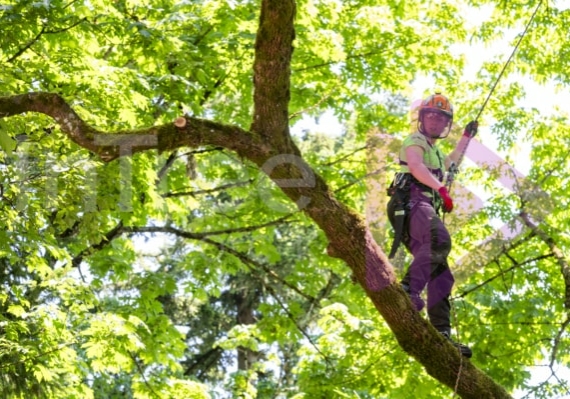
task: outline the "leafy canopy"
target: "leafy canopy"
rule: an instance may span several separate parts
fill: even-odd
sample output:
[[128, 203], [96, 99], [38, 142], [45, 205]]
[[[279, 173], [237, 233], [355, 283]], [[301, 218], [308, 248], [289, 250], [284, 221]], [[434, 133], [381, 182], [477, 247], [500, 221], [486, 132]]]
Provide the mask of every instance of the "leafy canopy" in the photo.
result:
[[[0, 119], [0, 220], [0, 386], [3, 397], [96, 398], [320, 397], [365, 398], [413, 397], [414, 392], [425, 392], [425, 398], [453, 397], [453, 391], [426, 373], [402, 348], [341, 261], [326, 254], [327, 237], [259, 168], [226, 148], [209, 145], [158, 152], [149, 151], [107, 163], [70, 140], [55, 120], [35, 112]], [[486, 198], [485, 206], [449, 221], [454, 241], [452, 261], [457, 277], [454, 299], [454, 325], [459, 339], [473, 346], [473, 363], [510, 392], [541, 399], [569, 395], [568, 380], [561, 371], [570, 361], [568, 330], [570, 300], [568, 184], [568, 120], [561, 101], [548, 111], [538, 106], [528, 88], [547, 86], [548, 92], [568, 90], [568, 42], [565, 35], [570, 11], [555, 3], [540, 7], [532, 26], [481, 116], [480, 141], [516, 169], [527, 165], [525, 178], [508, 168], [481, 162], [465, 166], [457, 184]], [[296, 9], [288, 116], [291, 127], [303, 118], [322, 122], [306, 131], [293, 130], [293, 139], [307, 162], [341, 202], [363, 214], [378, 208], [369, 222], [377, 242], [386, 249], [391, 239], [382, 211], [396, 143], [409, 131], [408, 107], [425, 78], [430, 82], [422, 96], [438, 89], [453, 98], [458, 128], [444, 147], [450, 150], [460, 127], [474, 117], [504, 65], [505, 59], [538, 3], [365, 1], [299, 0]], [[182, 114], [249, 129], [253, 122], [254, 61], [260, 13], [259, 1], [58, 1], [6, 1], [0, 6], [0, 91], [3, 98], [36, 91], [57, 93], [92, 127], [111, 132], [169, 123]], [[468, 46], [484, 47], [476, 74], [467, 74], [474, 57]], [[394, 266], [399, 274], [410, 258], [400, 252]], [[493, 235], [505, 223], [516, 233], [502, 238]], [[332, 113], [341, 125], [325, 123]], [[508, 188], [498, 183], [514, 177]], [[500, 43], [506, 51], [491, 54]], [[376, 142], [378, 131], [388, 135]]]

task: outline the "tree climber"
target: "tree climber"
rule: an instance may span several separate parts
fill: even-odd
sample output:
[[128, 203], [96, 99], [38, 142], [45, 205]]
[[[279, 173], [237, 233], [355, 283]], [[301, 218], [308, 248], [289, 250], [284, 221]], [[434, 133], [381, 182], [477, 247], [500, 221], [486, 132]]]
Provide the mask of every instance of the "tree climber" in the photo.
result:
[[437, 140], [448, 137], [453, 121], [453, 107], [447, 98], [438, 92], [422, 101], [419, 108], [416, 132], [407, 137], [404, 141], [399, 154], [400, 171], [395, 177], [387, 193], [391, 196], [388, 206], [388, 215], [395, 232], [394, 242], [389, 258], [393, 257], [401, 240], [414, 257], [401, 283], [418, 312], [426, 306], [420, 295], [427, 284], [427, 312], [431, 324], [457, 347], [463, 356], [471, 357], [472, 353], [470, 347], [451, 341], [450, 336], [451, 331], [450, 316], [451, 307], [449, 296], [455, 282], [447, 261], [451, 248], [451, 239], [448, 231], [439, 216], [440, 208], [445, 212], [451, 212], [453, 208], [453, 201], [444, 182], [444, 172], [458, 163], [470, 140], [477, 132], [478, 123], [474, 121], [468, 124], [461, 139], [453, 152], [446, 157], [436, 145]]

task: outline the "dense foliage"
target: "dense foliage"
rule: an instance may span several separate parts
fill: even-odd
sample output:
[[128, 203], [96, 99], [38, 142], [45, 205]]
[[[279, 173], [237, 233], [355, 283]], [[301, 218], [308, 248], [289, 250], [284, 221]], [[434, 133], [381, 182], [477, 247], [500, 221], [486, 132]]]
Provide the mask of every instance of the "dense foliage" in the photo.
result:
[[[69, 139], [57, 120], [31, 111], [16, 116], [0, 110], [0, 150], [0, 393], [4, 398], [367, 398], [454, 397], [454, 391], [431, 376], [401, 346], [344, 263], [327, 253], [327, 236], [258, 166], [221, 145], [135, 153], [108, 162]], [[453, 265], [457, 278], [454, 299], [455, 337], [473, 347], [473, 363], [516, 397], [555, 398], [570, 396], [567, 368], [570, 362], [570, 296], [568, 184], [570, 128], [555, 90], [569, 89], [567, 28], [570, 12], [555, 2], [539, 7], [530, 29], [480, 118], [479, 152], [467, 155], [476, 161], [466, 166], [455, 187], [459, 211], [447, 220], [454, 235]], [[295, 144], [339, 201], [367, 217], [377, 242], [388, 249], [390, 233], [385, 224], [383, 188], [391, 178], [393, 154], [399, 140], [409, 132], [409, 106], [420, 87], [422, 96], [438, 88], [450, 96], [455, 104], [457, 129], [443, 146], [449, 150], [463, 125], [475, 116], [538, 3], [440, 2], [297, 0], [289, 109]], [[260, 16], [260, 1], [84, 0], [5, 0], [0, 6], [0, 95], [7, 105], [10, 97], [31, 92], [58, 93], [89, 125], [108, 133], [170, 123], [183, 114], [248, 129], [254, 122], [254, 61]], [[401, 251], [394, 263], [398, 274], [409, 260]], [[470, 48], [484, 48], [483, 57], [473, 57]], [[470, 190], [486, 202], [460, 195]], [[484, 148], [500, 154], [494, 164]], [[549, 94], [536, 102], [535, 93]]]

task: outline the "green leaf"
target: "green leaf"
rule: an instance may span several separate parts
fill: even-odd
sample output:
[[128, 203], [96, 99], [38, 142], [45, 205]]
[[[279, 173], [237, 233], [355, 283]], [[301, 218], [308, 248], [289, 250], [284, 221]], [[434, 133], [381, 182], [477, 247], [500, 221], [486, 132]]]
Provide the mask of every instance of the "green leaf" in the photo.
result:
[[9, 313], [17, 317], [24, 317], [27, 313], [25, 309], [20, 305], [9, 305], [7, 310], [8, 312]]
[[8, 155], [12, 155], [13, 151], [16, 149], [17, 143], [13, 138], [8, 135], [8, 131], [6, 123], [0, 118], [0, 146]]

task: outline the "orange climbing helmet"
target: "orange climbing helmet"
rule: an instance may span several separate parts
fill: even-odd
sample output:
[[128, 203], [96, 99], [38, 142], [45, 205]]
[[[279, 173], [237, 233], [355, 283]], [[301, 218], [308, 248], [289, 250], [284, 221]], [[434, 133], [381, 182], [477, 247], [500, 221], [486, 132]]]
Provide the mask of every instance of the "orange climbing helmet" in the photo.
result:
[[[418, 131], [427, 136], [434, 138], [445, 138], [450, 132], [453, 120], [453, 107], [448, 98], [444, 96], [441, 93], [437, 92], [436, 93], [428, 97], [422, 101], [419, 108], [418, 121]], [[431, 120], [436, 118], [442, 122], [446, 122], [444, 130], [438, 134], [430, 134], [426, 132], [425, 125], [426, 120]]]

